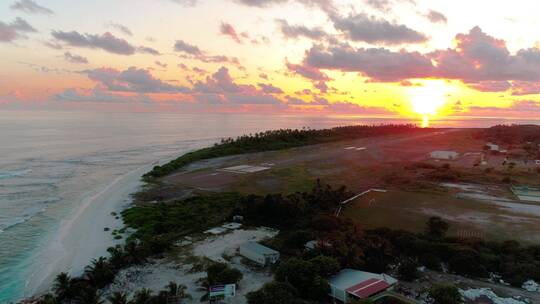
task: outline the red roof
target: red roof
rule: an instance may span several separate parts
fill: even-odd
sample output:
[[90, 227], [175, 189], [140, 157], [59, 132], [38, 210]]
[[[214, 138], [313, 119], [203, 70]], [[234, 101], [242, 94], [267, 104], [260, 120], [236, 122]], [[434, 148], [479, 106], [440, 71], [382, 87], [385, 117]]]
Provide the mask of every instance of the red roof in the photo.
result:
[[373, 278], [357, 284], [346, 289], [347, 292], [360, 298], [363, 299], [370, 297], [372, 295], [385, 290], [391, 286], [383, 280]]

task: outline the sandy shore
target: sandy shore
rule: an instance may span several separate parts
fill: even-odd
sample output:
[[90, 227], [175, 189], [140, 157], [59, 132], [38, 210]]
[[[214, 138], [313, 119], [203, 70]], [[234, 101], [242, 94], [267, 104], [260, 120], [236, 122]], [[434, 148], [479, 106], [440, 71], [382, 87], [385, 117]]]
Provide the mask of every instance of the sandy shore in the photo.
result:
[[[122, 240], [114, 240], [111, 234], [111, 230], [123, 228], [122, 221], [112, 216], [111, 212], [119, 212], [131, 203], [130, 194], [134, 193], [141, 184], [141, 176], [151, 169], [152, 165], [147, 165], [134, 170], [116, 179], [99, 192], [85, 199], [77, 209], [61, 222], [57, 231], [49, 242], [47, 247], [38, 254], [35, 259], [40, 267], [30, 276], [26, 284], [24, 296], [31, 296], [48, 291], [55, 276], [61, 272], [67, 272], [71, 275], [77, 275], [81, 274], [85, 266], [89, 264], [92, 259], [102, 256], [107, 256], [106, 249], [116, 243], [122, 242]], [[109, 227], [110, 231], [104, 231], [104, 227]]]

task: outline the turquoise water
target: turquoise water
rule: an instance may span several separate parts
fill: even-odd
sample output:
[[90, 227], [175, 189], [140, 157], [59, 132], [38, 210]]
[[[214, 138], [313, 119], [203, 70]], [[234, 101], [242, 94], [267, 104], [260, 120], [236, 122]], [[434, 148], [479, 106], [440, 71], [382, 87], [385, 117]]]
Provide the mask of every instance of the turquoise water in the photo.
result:
[[[216, 142], [221, 138], [277, 128], [322, 128], [350, 124], [366, 123], [370, 124], [410, 122], [391, 118], [331, 117], [280, 115], [206, 114], [127, 113], [4, 111], [0, 115], [0, 303], [14, 301], [28, 295], [25, 289], [29, 276], [44, 263], [36, 258], [60, 223], [69, 213], [80, 206], [83, 198], [102, 189], [114, 179], [142, 166]], [[479, 127], [495, 124], [501, 120], [485, 119], [455, 119], [432, 122], [436, 126], [456, 126]]]

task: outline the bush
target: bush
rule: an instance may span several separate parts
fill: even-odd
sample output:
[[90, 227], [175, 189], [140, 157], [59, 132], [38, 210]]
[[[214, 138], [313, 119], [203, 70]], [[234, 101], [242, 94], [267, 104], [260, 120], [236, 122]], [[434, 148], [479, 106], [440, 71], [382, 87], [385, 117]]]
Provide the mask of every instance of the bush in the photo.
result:
[[488, 273], [484, 265], [484, 263], [477, 252], [471, 249], [465, 249], [457, 252], [448, 262], [450, 270], [458, 274], [467, 276], [478, 277], [486, 277]]
[[[130, 208], [122, 212], [125, 225], [137, 230], [131, 237], [155, 242], [155, 238], [159, 235], [159, 241], [163, 241], [169, 245], [182, 236], [192, 233], [201, 232], [213, 226], [220, 224], [228, 218], [241, 196], [235, 193], [220, 193], [189, 198], [184, 200], [171, 203], [167, 203], [140, 205]], [[215, 203], [219, 200], [219, 204]]]
[[429, 296], [434, 299], [434, 304], [459, 304], [463, 303], [462, 298], [458, 290], [455, 286], [445, 285], [434, 285], [429, 291]]
[[271, 282], [264, 285], [260, 290], [253, 292], [248, 293], [246, 297], [249, 304], [298, 304], [303, 302], [296, 298], [298, 294], [297, 290], [290, 284], [283, 282]]
[[417, 262], [411, 259], [407, 259], [400, 264], [398, 268], [398, 275], [401, 280], [408, 281], [408, 282], [413, 281], [417, 279], [421, 276], [418, 270], [417, 269], [419, 266]]
[[430, 237], [436, 239], [442, 239], [445, 235], [449, 228], [449, 224], [443, 220], [439, 217], [431, 217], [428, 221], [426, 227], [426, 234]]
[[225, 284], [237, 284], [243, 277], [243, 275], [238, 269], [232, 268], [226, 264], [222, 263], [214, 263], [207, 268], [207, 280], [208, 286], [211, 286]]
[[296, 258], [292, 258], [280, 264], [275, 273], [275, 277], [276, 281], [289, 283], [298, 290], [300, 298], [314, 300], [324, 299], [329, 291], [329, 284], [319, 273], [320, 269], [311, 262]]
[[423, 265], [429, 269], [436, 271], [440, 271], [441, 269], [441, 259], [437, 256], [433, 254], [429, 253], [425, 253], [427, 254], [422, 255], [420, 259], [420, 260], [422, 264]]
[[340, 269], [340, 265], [336, 259], [335, 258], [321, 255], [318, 256], [309, 260], [310, 263], [316, 268], [316, 272], [317, 272], [319, 276], [325, 277], [329, 277], [337, 273]]

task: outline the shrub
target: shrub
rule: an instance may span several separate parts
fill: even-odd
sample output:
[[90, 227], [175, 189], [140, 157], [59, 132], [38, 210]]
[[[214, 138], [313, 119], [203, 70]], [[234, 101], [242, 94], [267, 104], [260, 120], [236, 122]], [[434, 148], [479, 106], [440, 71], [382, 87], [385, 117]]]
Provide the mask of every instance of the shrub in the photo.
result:
[[417, 279], [421, 276], [418, 270], [417, 271], [418, 266], [419, 266], [417, 262], [411, 259], [407, 259], [400, 264], [398, 268], [398, 275], [401, 280], [408, 281], [413, 281]]
[[465, 249], [457, 252], [448, 262], [450, 270], [458, 274], [463, 275], [475, 277], [486, 277], [488, 273], [484, 265], [482, 260], [477, 252], [471, 249]]
[[319, 300], [326, 296], [330, 288], [328, 282], [323, 278], [322, 278], [318, 272], [319, 270], [312, 262], [303, 260], [298, 258], [292, 258], [280, 264], [275, 273], [275, 279], [280, 282], [285, 282], [289, 283], [298, 290], [300, 297], [304, 299]]
[[441, 260], [437, 255], [429, 253], [425, 253], [427, 254], [422, 255], [420, 259], [420, 260], [422, 264], [423, 265], [429, 269], [436, 271], [440, 271], [441, 269]]
[[459, 304], [463, 303], [462, 298], [458, 290], [455, 286], [447, 285], [434, 285], [429, 291], [429, 296], [434, 299], [434, 304]]
[[209, 286], [225, 284], [237, 284], [243, 277], [243, 275], [238, 269], [232, 268], [226, 264], [222, 263], [214, 263], [207, 268], [207, 282]]
[[272, 282], [265, 284], [262, 288], [257, 291], [248, 293], [246, 297], [249, 304], [298, 304], [303, 302], [296, 298], [298, 294], [297, 290], [290, 284], [283, 282]]
[[444, 237], [449, 228], [449, 224], [443, 220], [439, 217], [431, 217], [428, 221], [426, 227], [426, 234], [430, 237], [434, 238], [435, 239], [440, 239]]

